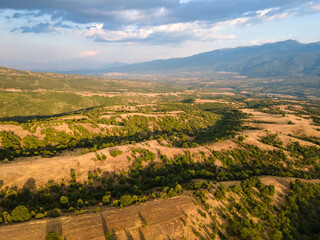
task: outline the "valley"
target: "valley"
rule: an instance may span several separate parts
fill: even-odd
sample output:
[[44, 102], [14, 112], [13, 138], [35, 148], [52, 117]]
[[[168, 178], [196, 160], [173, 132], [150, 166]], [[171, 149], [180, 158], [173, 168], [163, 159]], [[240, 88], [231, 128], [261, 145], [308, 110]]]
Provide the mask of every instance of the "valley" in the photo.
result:
[[[119, 86], [109, 91], [91, 89], [85, 91], [86, 86], [96, 79], [84, 78], [83, 87], [62, 92], [58, 87], [39, 91], [26, 86], [19, 92], [17, 86], [3, 86], [1, 97], [10, 104], [22, 96], [24, 100], [17, 109], [9, 109], [1, 112], [0, 133], [0, 221], [0, 239], [21, 239], [22, 235], [17, 234], [18, 229], [23, 228], [23, 235], [33, 239], [43, 239], [53, 232], [67, 239], [227, 239], [231, 237], [238, 239], [295, 239], [302, 236], [312, 239], [319, 233], [314, 226], [319, 220], [303, 222], [304, 226], [298, 223], [297, 214], [303, 218], [318, 218], [316, 205], [320, 192], [319, 182], [320, 138], [320, 105], [318, 100], [280, 95], [273, 97], [222, 88], [200, 88], [192, 86], [167, 85], [167, 89], [163, 91], [157, 82], [144, 82], [138, 91], [130, 89], [135, 80], [119, 80]], [[55, 105], [65, 103], [70, 106], [64, 113], [64, 108], [48, 109], [51, 103], [45, 100], [47, 94], [55, 94]], [[35, 110], [27, 112], [25, 96], [30, 96], [30, 103]], [[89, 108], [81, 108], [74, 96], [79, 96]], [[33, 76], [33, 84], [45, 76]], [[310, 216], [302, 210], [306, 208], [311, 209]], [[30, 73], [21, 72], [22, 77]], [[7, 70], [10, 77], [13, 70]], [[34, 117], [31, 112], [39, 114]], [[49, 79], [53, 82], [61, 80]]]

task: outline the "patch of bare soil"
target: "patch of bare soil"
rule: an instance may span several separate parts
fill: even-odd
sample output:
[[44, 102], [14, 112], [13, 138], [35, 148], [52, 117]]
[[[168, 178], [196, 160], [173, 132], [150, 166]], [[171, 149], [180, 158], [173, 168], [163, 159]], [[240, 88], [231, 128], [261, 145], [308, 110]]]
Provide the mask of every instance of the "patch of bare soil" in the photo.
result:
[[72, 130], [71, 131], [66, 123], [61, 123], [61, 124], [57, 126], [52, 126], [58, 131], [64, 131], [68, 134], [72, 134], [73, 133]]
[[136, 107], [134, 106], [117, 105], [116, 105], [115, 106], [111, 106], [105, 107], [103, 108], [109, 111], [136, 111]]
[[0, 88], [0, 91], [13, 92], [22, 92], [22, 90], [21, 89], [11, 88], [5, 88], [7, 89]]
[[169, 112], [164, 114], [153, 113], [155, 114], [137, 113], [133, 113], [117, 114], [113, 114], [103, 115], [99, 118], [106, 118], [108, 119], [114, 116], [119, 116], [123, 119], [127, 119], [129, 115], [130, 116], [136, 116], [151, 117], [155, 117], [155, 118], [168, 116], [172, 116], [176, 117], [178, 113], [182, 113], [185, 111], [171, 111], [173, 112]]
[[261, 129], [262, 130], [247, 130], [243, 132], [243, 135], [246, 135], [245, 143], [258, 146], [263, 149], [268, 149], [272, 150], [273, 147], [262, 143], [257, 140], [268, 134], [273, 134], [277, 133], [280, 140], [284, 142], [284, 145], [287, 145], [293, 142], [298, 142], [302, 145], [314, 146], [315, 144], [305, 141], [290, 136], [288, 135], [299, 136], [307, 136], [320, 137], [320, 132], [316, 130], [316, 127], [312, 125], [313, 123], [312, 119], [308, 119], [296, 116], [292, 114], [287, 114], [283, 117], [282, 115], [278, 114], [272, 114], [264, 113], [250, 109], [243, 109], [244, 113], [253, 114], [249, 118], [247, 125]]
[[29, 135], [33, 134], [27, 131], [28, 130], [23, 130], [21, 126], [14, 125], [8, 124], [0, 124], [0, 131], [12, 131], [18, 136], [21, 138], [23, 138], [28, 135]]
[[230, 103], [222, 99], [197, 99], [196, 98], [195, 103], [224, 103], [228, 104]]
[[[284, 203], [286, 199], [286, 196], [289, 192], [290, 188], [290, 182], [294, 181], [297, 179], [295, 178], [291, 178], [287, 177], [281, 178], [283, 177], [267, 176], [261, 176], [263, 177], [259, 177], [261, 181], [264, 185], [273, 185], [275, 188], [275, 194], [272, 198], [275, 206], [279, 208], [279, 207], [283, 206]], [[303, 179], [299, 179], [303, 182], [310, 183], [315, 183], [319, 184], [320, 180], [318, 179], [309, 180]]]
[[267, 135], [265, 131], [255, 130], [248, 130], [250, 131], [245, 131], [244, 130], [243, 135], [247, 136], [243, 142], [246, 144], [251, 145], [257, 146], [259, 148], [263, 150], [272, 150], [277, 149], [277, 148], [267, 144], [265, 144], [259, 141], [260, 138]]
[[75, 116], [62, 117], [58, 119], [66, 120], [75, 119], [85, 119], [83, 118], [88, 119], [89, 119], [88, 116], [75, 115]]
[[212, 151], [212, 150], [216, 151], [227, 150], [231, 150], [239, 148], [239, 146], [232, 140], [228, 140], [224, 141], [221, 141], [207, 146], [208, 149]]
[[116, 171], [127, 170], [131, 164], [128, 162], [127, 158], [131, 153], [129, 146], [121, 146], [116, 148], [119, 149], [124, 153], [119, 156], [115, 157], [110, 156], [108, 149], [104, 149], [97, 152], [98, 154], [102, 153], [106, 155], [107, 159], [103, 161], [101, 160], [96, 160], [96, 153], [89, 153], [77, 156], [60, 156], [49, 158], [35, 157], [17, 160], [12, 162], [4, 163], [0, 163], [0, 180], [3, 180], [5, 186], [15, 186], [22, 187], [31, 178], [35, 180], [36, 187], [42, 186], [48, 183], [49, 180], [53, 180], [60, 183], [62, 179], [69, 180], [71, 179], [69, 170], [74, 169], [77, 175], [77, 180], [83, 182], [87, 181], [88, 171], [99, 168], [104, 172], [112, 172]]
[[[14, 125], [8, 124], [0, 124], [0, 131], [13, 131], [15, 135], [19, 136], [21, 139], [25, 137], [25, 136], [32, 135], [36, 136], [38, 139], [42, 140], [44, 139], [44, 135], [41, 134], [41, 128], [39, 127], [38, 126], [35, 133], [30, 133], [29, 131], [25, 130], [23, 130], [21, 126]], [[1, 141], [0, 144], [1, 146]]]

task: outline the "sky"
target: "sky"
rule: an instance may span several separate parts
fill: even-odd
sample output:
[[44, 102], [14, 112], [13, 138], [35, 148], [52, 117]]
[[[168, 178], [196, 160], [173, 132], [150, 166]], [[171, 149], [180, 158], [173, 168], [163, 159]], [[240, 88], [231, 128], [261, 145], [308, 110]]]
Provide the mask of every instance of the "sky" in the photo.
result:
[[320, 41], [320, 0], [315, 1], [301, 0], [132, 0], [29, 0], [0, 0], [0, 65], [32, 69], [48, 67], [48, 63], [53, 67], [77, 68], [87, 66], [91, 68], [114, 62], [130, 63], [187, 56], [216, 49], [261, 44], [292, 39], [305, 43]]

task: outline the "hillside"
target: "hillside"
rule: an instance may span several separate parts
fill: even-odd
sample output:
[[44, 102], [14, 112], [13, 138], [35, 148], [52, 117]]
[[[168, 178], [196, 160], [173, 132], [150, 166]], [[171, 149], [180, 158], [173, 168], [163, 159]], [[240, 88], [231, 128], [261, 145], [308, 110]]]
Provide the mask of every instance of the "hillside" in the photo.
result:
[[[270, 43], [257, 46], [241, 47], [227, 49], [223, 49], [197, 54], [189, 57], [181, 58], [175, 58], [164, 60], [158, 60], [126, 65], [122, 67], [110, 68], [106, 69], [88, 70], [86, 74], [98, 74], [114, 72], [129, 73], [161, 73], [172, 72], [179, 73], [179, 72], [212, 71], [237, 72], [235, 73], [253, 78], [262, 77], [298, 76], [303, 75], [320, 76], [320, 46], [319, 42], [307, 44], [303, 44], [293, 40], [289, 40], [281, 42]], [[71, 71], [71, 73], [76, 73], [81, 71]], [[81, 73], [85, 73], [82, 69]]]
[[[263, 209], [270, 211], [266, 215], [272, 218], [277, 218], [272, 211], [273, 206], [280, 207], [285, 214], [284, 221], [290, 215], [283, 210], [291, 204], [285, 201], [286, 196], [302, 197], [298, 192], [302, 187], [307, 189], [320, 183], [316, 180], [304, 180], [300, 183], [291, 178], [266, 177], [252, 180], [254, 184], [246, 186], [244, 181], [233, 181], [225, 182], [220, 185], [214, 184], [209, 185], [205, 190], [198, 190], [203, 196], [192, 196], [191, 190], [180, 196], [167, 199], [154, 200], [134, 206], [130, 206], [123, 209], [119, 209], [112, 207], [99, 208], [98, 212], [91, 208], [84, 214], [76, 215], [71, 214], [57, 219], [39, 219], [20, 224], [4, 226], [0, 229], [0, 239], [18, 240], [24, 238], [39, 240], [43, 240], [48, 233], [57, 232], [66, 239], [72, 240], [81, 239], [153, 239], [157, 240], [166, 239], [225, 239], [228, 231], [231, 236], [242, 235], [241, 239], [261, 239], [258, 234], [259, 228], [265, 238], [270, 233], [270, 239], [274, 240], [281, 235], [279, 230], [272, 230], [267, 226], [272, 220], [264, 220], [257, 224], [257, 220], [263, 215], [250, 207], [246, 201], [263, 200], [268, 200], [267, 204], [259, 204]], [[244, 216], [252, 221], [239, 221], [239, 226], [234, 226], [230, 216], [237, 217]], [[274, 192], [265, 194], [255, 188], [260, 184], [261, 189], [269, 189], [270, 185], [274, 187]], [[217, 197], [222, 188], [226, 191], [225, 195]], [[309, 208], [314, 208], [314, 204], [308, 204]], [[314, 224], [304, 226], [312, 227], [317, 226]], [[232, 225], [227, 230], [224, 226], [228, 226]], [[278, 216], [277, 220], [283, 219]], [[313, 201], [313, 197], [308, 199]], [[297, 201], [300, 206], [301, 201]], [[295, 237], [300, 236], [296, 233]]]
[[0, 121], [0, 239], [21, 239], [21, 227], [25, 238], [42, 240], [51, 234], [60, 235], [67, 239], [225, 239], [232, 237], [241, 240], [254, 239], [314, 239], [320, 235], [318, 230], [320, 215], [317, 204], [320, 197], [319, 172], [320, 155], [319, 104], [313, 101], [300, 101], [287, 99], [251, 98], [240, 95], [193, 92], [198, 98], [192, 98], [188, 95], [178, 95], [179, 99], [188, 96], [184, 101], [172, 102], [171, 95], [163, 96], [162, 102], [103, 106], [39, 119], [33, 118], [28, 121]]
[[[32, 72], [1, 68], [0, 83], [0, 208], [0, 239], [49, 239], [53, 236], [71, 239], [224, 239], [232, 238], [241, 240], [272, 239], [317, 239], [319, 235], [320, 163], [320, 101], [283, 94], [273, 95], [263, 95], [262, 84], [269, 88], [275, 81], [239, 79], [237, 88], [233, 80], [185, 83], [183, 79], [179, 79], [178, 85], [147, 81]], [[292, 93], [300, 89], [278, 81], [292, 89], [280, 89]], [[250, 92], [260, 88], [261, 94], [245, 92], [246, 87]], [[308, 88], [303, 88], [306, 94], [312, 95]]]
[[45, 116], [71, 112], [82, 109], [86, 109], [98, 106], [125, 104], [132, 102], [137, 102], [142, 103], [150, 100], [154, 101], [160, 99], [164, 96], [176, 95], [179, 92], [184, 92], [187, 87], [179, 86], [164, 82], [148, 82], [141, 80], [134, 80], [98, 77], [52, 73], [49, 72], [43, 73], [28, 71], [24, 71], [2, 67], [0, 67], [0, 118], [6, 118], [11, 117], [16, 118], [30, 116]]

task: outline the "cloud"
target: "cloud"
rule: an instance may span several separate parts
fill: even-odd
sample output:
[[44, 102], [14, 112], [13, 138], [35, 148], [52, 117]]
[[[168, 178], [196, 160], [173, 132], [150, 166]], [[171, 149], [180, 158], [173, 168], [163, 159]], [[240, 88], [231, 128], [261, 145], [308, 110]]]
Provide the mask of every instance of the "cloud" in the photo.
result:
[[23, 33], [47, 33], [69, 29], [74, 30], [69, 32], [91, 38], [101, 42], [146, 42], [163, 44], [193, 40], [204, 41], [235, 38], [232, 34], [222, 34], [223, 28], [231, 29], [235, 27], [244, 27], [263, 22], [287, 18], [297, 15], [309, 14], [320, 11], [320, 4], [316, 2], [307, 2], [303, 0], [261, 0], [257, 1], [247, 0], [152, 0], [90, 0], [53, 0], [49, 1], [37, 0], [22, 1], [18, 0], [0, 0], [0, 9], [12, 9], [17, 12], [12, 14], [11, 18], [21, 18], [32, 19], [31, 23], [47, 17], [48, 21], [31, 26], [27, 25], [15, 27], [14, 32], [19, 30]]
[[49, 23], [40, 23], [35, 25], [30, 27], [31, 26], [23, 26], [16, 28], [12, 29], [12, 32], [17, 31], [21, 31], [23, 33], [38, 33], [36, 34], [43, 33], [49, 33], [54, 32], [59, 30], [59, 29]]
[[83, 58], [95, 56], [101, 53], [99, 52], [101, 51], [96, 51], [93, 50], [89, 51], [82, 52], [76, 56], [79, 58]]
[[265, 11], [265, 9], [275, 8], [279, 8], [283, 10], [294, 8], [301, 4], [305, 4], [306, 0], [262, 0], [258, 1], [246, 0], [194, 0], [190, 1], [172, 0], [156, 0], [152, 1], [148, 0], [93, 0], [89, 1], [85, 0], [71, 0], [67, 1], [61, 0], [53, 0], [49, 1], [37, 0], [30, 0], [26, 1], [16, 0], [0, 0], [0, 5], [2, 9], [9, 9], [22, 10], [29, 14], [28, 12], [35, 12], [38, 14], [47, 14], [65, 21], [70, 21], [82, 24], [93, 23], [104, 23], [104, 26], [116, 26], [131, 25], [135, 24], [143, 26], [148, 25], [159, 25], [176, 23], [181, 22], [204, 21], [216, 22], [230, 20], [241, 16], [247, 12]]
[[232, 34], [224, 35], [219, 33], [221, 27], [216, 24], [209, 24], [205, 22], [200, 22], [196, 22], [186, 23], [180, 23], [170, 24], [158, 26], [151, 26], [142, 28], [138, 28], [135, 26], [128, 26], [123, 29], [117, 30], [108, 30], [104, 29], [103, 24], [99, 24], [95, 25], [88, 29], [83, 30], [80, 34], [82, 34], [86, 36], [94, 39], [99, 42], [149, 42], [153, 44], [159, 44], [178, 43], [186, 41], [194, 41], [199, 40], [204, 41], [228, 39], [233, 39], [236, 37]]
[[[278, 41], [276, 40], [252, 40], [254, 41], [250, 41], [250, 45], [262, 45], [268, 43], [274, 43]], [[289, 35], [287, 39], [290, 39]]]
[[295, 10], [297, 9], [292, 9], [284, 11], [278, 8], [271, 8], [267, 9], [261, 10], [254, 12], [248, 12], [244, 14], [241, 17], [235, 18], [231, 20], [223, 21], [219, 22], [220, 25], [227, 25], [231, 28], [238, 27], [243, 27], [248, 26], [259, 23], [283, 19], [292, 17], [298, 14], [299, 13]]

